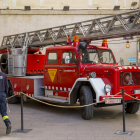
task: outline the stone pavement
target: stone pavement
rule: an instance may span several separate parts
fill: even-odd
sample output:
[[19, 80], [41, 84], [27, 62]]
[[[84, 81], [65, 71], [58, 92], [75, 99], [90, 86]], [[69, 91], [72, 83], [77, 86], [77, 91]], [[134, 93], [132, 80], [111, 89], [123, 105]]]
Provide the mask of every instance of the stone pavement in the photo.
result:
[[[134, 131], [134, 134], [131, 136], [122, 135], [118, 135], [114, 134], [117, 130], [123, 130], [122, 113], [122, 105], [109, 107], [99, 108], [95, 108], [94, 111], [94, 116], [92, 120], [83, 120], [81, 117], [79, 109], [70, 109], [58, 108], [49, 106], [39, 103], [35, 101], [30, 100], [24, 103], [24, 129], [33, 129], [33, 130], [27, 133], [12, 133], [8, 135], [5, 134], [6, 129], [4, 124], [0, 118], [0, 140], [31, 140], [29, 139], [38, 140], [119, 140], [140, 140], [140, 112], [139, 110], [137, 114], [126, 114], [126, 131]], [[10, 112], [9, 116], [12, 123], [12, 131], [16, 130], [21, 128], [21, 125], [20, 104], [10, 104], [9, 107], [11, 112]]]

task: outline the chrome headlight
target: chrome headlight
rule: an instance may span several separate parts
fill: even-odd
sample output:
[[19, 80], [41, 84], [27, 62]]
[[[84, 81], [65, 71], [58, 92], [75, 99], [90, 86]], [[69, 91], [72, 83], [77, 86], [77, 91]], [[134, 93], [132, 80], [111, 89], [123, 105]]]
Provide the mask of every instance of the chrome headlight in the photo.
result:
[[111, 91], [111, 87], [108, 83], [107, 86], [106, 84], [104, 88], [105, 92], [107, 92], [107, 93]]
[[90, 75], [89, 76], [93, 78], [97, 77], [96, 76], [96, 72], [92, 72], [88, 74]]

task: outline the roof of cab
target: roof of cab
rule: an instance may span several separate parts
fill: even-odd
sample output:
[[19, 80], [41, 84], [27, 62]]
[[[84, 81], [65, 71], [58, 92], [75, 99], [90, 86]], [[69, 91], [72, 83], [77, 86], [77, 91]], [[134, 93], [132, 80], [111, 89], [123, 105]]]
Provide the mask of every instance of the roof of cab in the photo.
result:
[[99, 49], [104, 49], [109, 50], [111, 49], [101, 46], [88, 45], [87, 49], [88, 48]]

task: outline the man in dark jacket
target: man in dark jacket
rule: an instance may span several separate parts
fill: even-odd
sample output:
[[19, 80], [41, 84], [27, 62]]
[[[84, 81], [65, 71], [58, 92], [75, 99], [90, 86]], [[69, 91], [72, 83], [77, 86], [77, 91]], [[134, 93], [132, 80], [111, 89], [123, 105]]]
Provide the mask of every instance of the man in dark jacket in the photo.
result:
[[6, 94], [8, 94], [8, 87], [9, 87], [7, 78], [6, 74], [5, 74], [1, 72], [0, 73], [0, 114], [2, 115], [3, 121], [4, 121], [7, 128], [6, 129], [6, 134], [9, 134], [11, 131], [11, 123], [7, 114], [6, 98]]

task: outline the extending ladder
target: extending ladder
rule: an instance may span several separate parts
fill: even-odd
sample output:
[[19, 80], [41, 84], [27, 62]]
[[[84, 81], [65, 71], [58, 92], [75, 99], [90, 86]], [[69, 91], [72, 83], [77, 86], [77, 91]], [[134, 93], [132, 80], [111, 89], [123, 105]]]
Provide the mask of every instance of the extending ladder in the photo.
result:
[[16, 34], [14, 35], [4, 36], [3, 39], [0, 49], [6, 49], [15, 47], [18, 48], [23, 47], [27, 34], [28, 36], [28, 40], [27, 47], [41, 47], [49, 45], [58, 44], [63, 44], [67, 43], [68, 35], [71, 39], [71, 41], [73, 41], [73, 37], [75, 34], [80, 36], [79, 37], [80, 42], [83, 41], [91, 41], [95, 40], [106, 39], [122, 37], [131, 36], [135, 36], [140, 34], [140, 10], [136, 10], [128, 12], [114, 15], [113, 15], [95, 19], [89, 20], [84, 21], [71, 24], [64, 25], [56, 27], [39, 30], [25, 33]]

